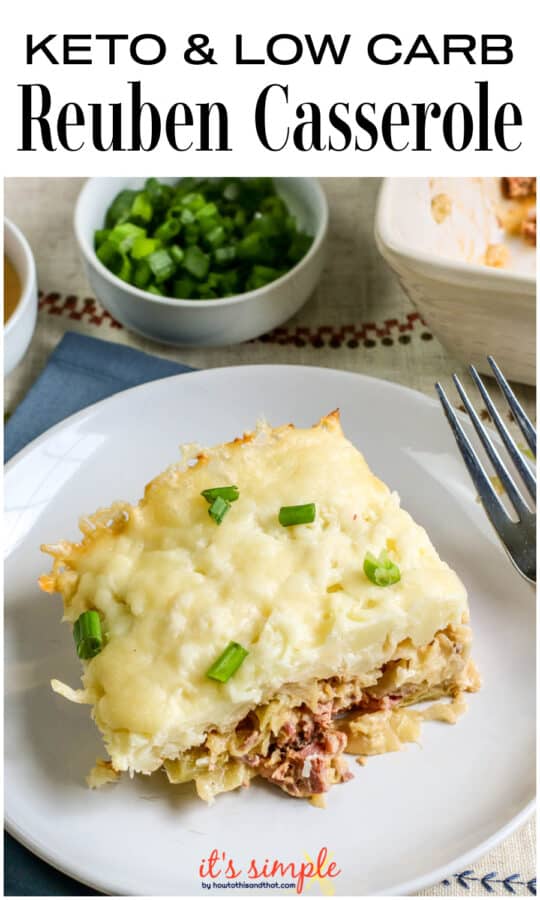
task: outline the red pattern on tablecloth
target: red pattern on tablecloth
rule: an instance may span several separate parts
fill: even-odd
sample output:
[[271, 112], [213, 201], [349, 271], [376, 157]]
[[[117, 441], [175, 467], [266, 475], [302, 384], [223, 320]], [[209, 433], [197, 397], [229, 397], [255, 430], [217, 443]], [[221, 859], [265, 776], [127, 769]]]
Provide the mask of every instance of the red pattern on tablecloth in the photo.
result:
[[[316, 349], [326, 347], [340, 348], [344, 343], [353, 350], [361, 345], [368, 348], [376, 346], [378, 342], [385, 346], [392, 346], [395, 340], [404, 344], [410, 342], [410, 334], [419, 329], [422, 340], [430, 340], [432, 336], [418, 312], [407, 313], [405, 320], [388, 319], [380, 323], [373, 322], [339, 325], [322, 325], [317, 327], [301, 326], [280, 326], [256, 339], [258, 342], [282, 345], [292, 345], [300, 347], [311, 346]], [[76, 295], [70, 294], [64, 296], [58, 292], [40, 293], [39, 309], [52, 316], [62, 316], [97, 327], [106, 326], [117, 329], [124, 328], [101, 305], [95, 298], [89, 297], [80, 298]]]

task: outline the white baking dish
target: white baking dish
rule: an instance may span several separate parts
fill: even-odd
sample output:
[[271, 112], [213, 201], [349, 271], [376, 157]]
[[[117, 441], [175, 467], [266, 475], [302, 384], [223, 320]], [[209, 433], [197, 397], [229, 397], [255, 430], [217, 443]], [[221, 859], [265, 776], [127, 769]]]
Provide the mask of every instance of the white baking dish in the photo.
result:
[[[491, 353], [510, 379], [530, 384], [535, 383], [536, 252], [519, 237], [504, 237], [496, 215], [508, 202], [501, 198], [499, 178], [389, 178], [384, 181], [379, 195], [375, 226], [375, 235], [379, 250], [397, 275], [404, 289], [432, 330], [452, 354], [464, 362], [473, 363], [486, 372], [486, 356]], [[502, 242], [507, 245], [510, 253], [508, 265], [502, 269], [488, 267], [481, 262], [488, 244]], [[451, 213], [439, 224], [432, 215], [431, 200], [437, 194], [446, 194], [451, 200]]]

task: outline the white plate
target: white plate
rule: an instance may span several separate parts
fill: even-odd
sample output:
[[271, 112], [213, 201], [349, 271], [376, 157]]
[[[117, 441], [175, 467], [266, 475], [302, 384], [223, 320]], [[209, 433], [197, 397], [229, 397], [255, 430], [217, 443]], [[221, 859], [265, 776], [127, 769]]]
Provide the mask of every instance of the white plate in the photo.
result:
[[[485, 520], [442, 414], [434, 401], [399, 386], [349, 373], [305, 367], [261, 366], [206, 371], [162, 380], [119, 394], [70, 418], [35, 441], [9, 464], [5, 481], [7, 537], [6, 600], [5, 800], [9, 831], [39, 856], [94, 888], [114, 894], [175, 895], [205, 894], [198, 872], [200, 861], [216, 847], [245, 870], [252, 857], [301, 862], [326, 846], [342, 872], [331, 884], [337, 894], [405, 894], [435, 882], [507, 836], [530, 813], [534, 795], [535, 681], [534, 592], [515, 574]], [[346, 433], [365, 454], [376, 473], [400, 492], [404, 506], [426, 527], [443, 557], [459, 572], [468, 587], [475, 635], [475, 656], [486, 685], [469, 700], [469, 713], [454, 727], [429, 722], [424, 729], [423, 748], [371, 759], [365, 769], [352, 764], [356, 780], [331, 790], [325, 811], [261, 785], [220, 797], [207, 808], [189, 787], [170, 787], [160, 774], [88, 792], [83, 779], [102, 747], [86, 707], [76, 707], [50, 692], [49, 680], [53, 675], [76, 686], [80, 672], [68, 628], [60, 626], [61, 600], [40, 594], [35, 581], [49, 564], [38, 548], [42, 541], [77, 537], [77, 516], [117, 498], [136, 500], [145, 482], [177, 457], [178, 444], [194, 440], [213, 445], [249, 429], [262, 414], [274, 425], [290, 421], [306, 426], [339, 405]], [[320, 894], [320, 883], [309, 888]]]

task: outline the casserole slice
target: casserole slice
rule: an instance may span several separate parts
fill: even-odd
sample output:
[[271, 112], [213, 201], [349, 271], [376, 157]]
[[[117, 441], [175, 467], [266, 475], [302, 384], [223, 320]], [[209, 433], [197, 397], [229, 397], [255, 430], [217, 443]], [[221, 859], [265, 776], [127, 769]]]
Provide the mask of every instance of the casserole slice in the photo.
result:
[[62, 594], [65, 620], [72, 624], [83, 664], [82, 689], [75, 690], [55, 680], [52, 687], [72, 701], [90, 704], [110, 758], [89, 776], [93, 787], [123, 772], [149, 774], [163, 767], [171, 782], [193, 781], [205, 801], [261, 776], [293, 796], [315, 798], [351, 777], [344, 752], [366, 755], [399, 748], [406, 740], [416, 740], [422, 713], [406, 709], [416, 701], [446, 697], [456, 700], [427, 714], [453, 720], [463, 706], [461, 693], [479, 687], [471, 657], [466, 590], [455, 573], [439, 558], [425, 531], [399, 506], [399, 498], [371, 473], [364, 459], [342, 432], [337, 411], [310, 428], [260, 426], [240, 439], [205, 451], [192, 444], [183, 448], [181, 460], [149, 483], [139, 504], [118, 503], [81, 520], [82, 541], [43, 546], [55, 558], [51, 573], [40, 577], [42, 590]]

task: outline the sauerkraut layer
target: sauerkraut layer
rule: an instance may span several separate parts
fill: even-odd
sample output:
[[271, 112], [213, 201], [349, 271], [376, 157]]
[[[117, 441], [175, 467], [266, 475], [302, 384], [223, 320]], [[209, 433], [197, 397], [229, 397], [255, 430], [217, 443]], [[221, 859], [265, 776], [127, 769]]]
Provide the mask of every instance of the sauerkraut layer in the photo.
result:
[[[316, 797], [327, 792], [331, 786], [353, 777], [343, 756], [344, 752], [371, 755], [400, 750], [405, 742], [418, 741], [422, 719], [434, 718], [452, 723], [466, 709], [461, 693], [479, 689], [479, 679], [469, 655], [471, 632], [466, 625], [441, 631], [429, 645], [416, 649], [409, 640], [402, 643], [395, 656], [379, 669], [363, 676], [324, 679], [302, 686], [287, 686], [269, 702], [256, 708], [227, 733], [210, 732], [203, 745], [181, 754], [176, 760], [165, 760], [165, 772], [172, 783], [194, 782], [199, 796], [210, 803], [217, 794], [248, 784], [253, 777], [260, 776], [295, 797]], [[407, 709], [413, 704], [443, 697], [454, 698], [454, 704], [436, 704], [423, 711]]]

